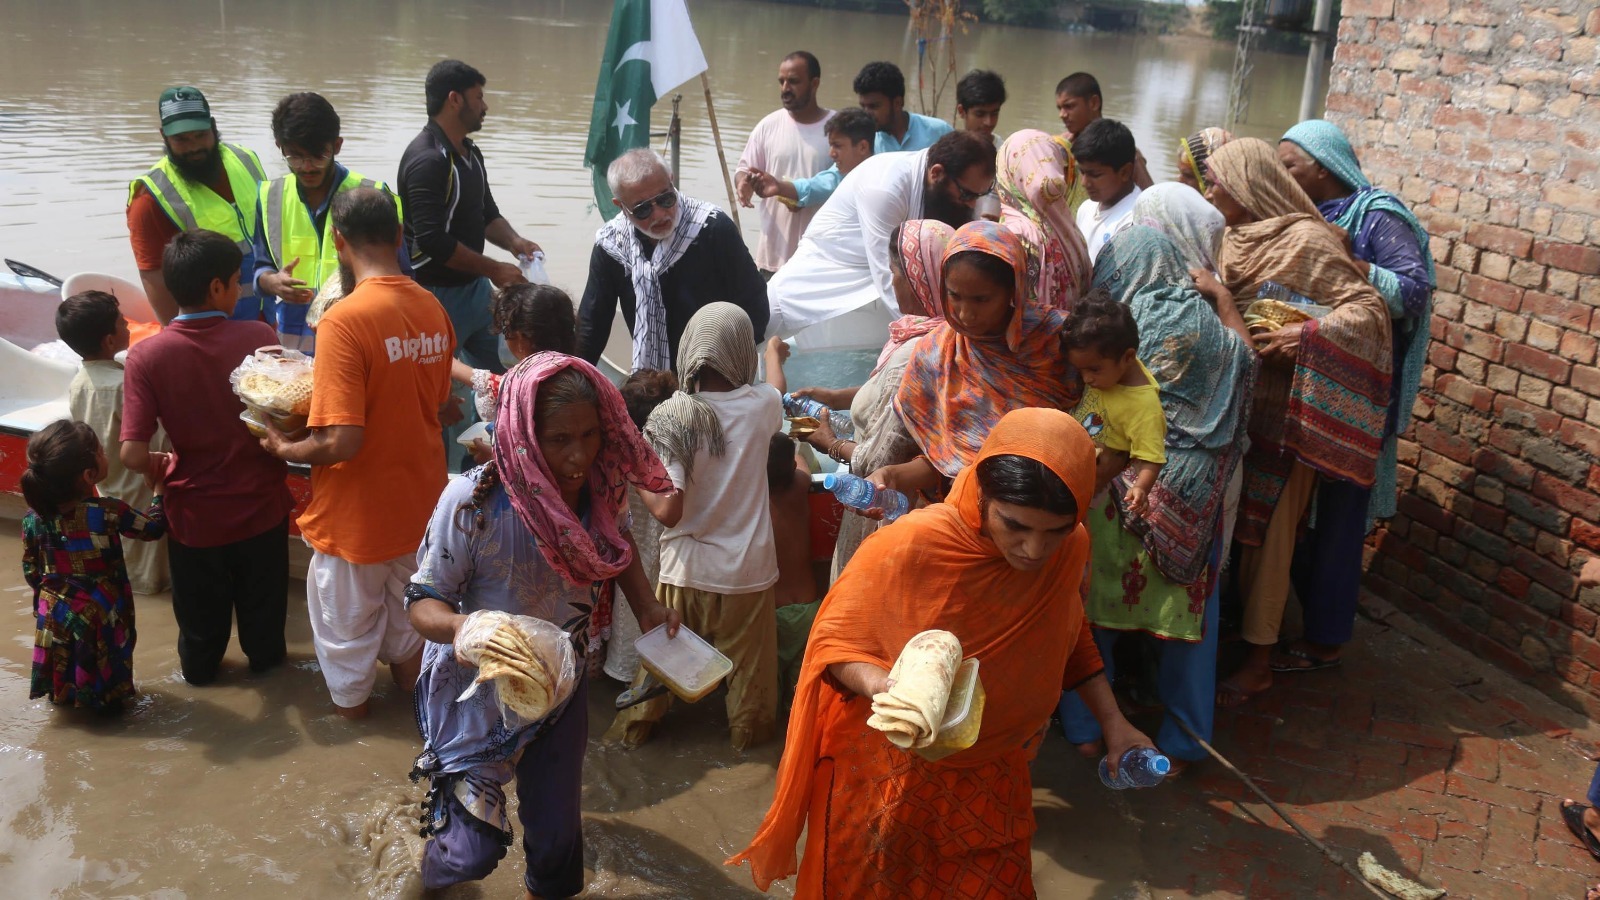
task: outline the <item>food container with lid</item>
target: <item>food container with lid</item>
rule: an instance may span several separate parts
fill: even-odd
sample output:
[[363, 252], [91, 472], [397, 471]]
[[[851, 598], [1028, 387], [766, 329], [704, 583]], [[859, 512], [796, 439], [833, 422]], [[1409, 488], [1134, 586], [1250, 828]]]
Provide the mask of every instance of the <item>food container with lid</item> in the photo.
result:
[[687, 628], [680, 626], [676, 638], [667, 637], [667, 626], [663, 624], [642, 635], [635, 643], [643, 667], [662, 681], [673, 693], [686, 702], [695, 702], [710, 693], [733, 669], [731, 661], [710, 644]]
[[953, 679], [944, 718], [933, 742], [927, 747], [915, 751], [925, 759], [936, 761], [973, 746], [979, 736], [985, 697], [979, 674], [979, 660], [974, 657], [964, 661]]
[[267, 428], [255, 411], [248, 407], [240, 413], [239, 417], [253, 436], [259, 439], [267, 437], [268, 433]]

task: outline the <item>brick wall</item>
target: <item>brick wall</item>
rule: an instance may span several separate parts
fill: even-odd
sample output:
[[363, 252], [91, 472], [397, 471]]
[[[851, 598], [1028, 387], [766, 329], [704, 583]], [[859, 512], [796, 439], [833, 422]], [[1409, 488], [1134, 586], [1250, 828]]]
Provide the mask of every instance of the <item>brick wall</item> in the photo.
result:
[[1370, 178], [1409, 202], [1430, 232], [1438, 274], [1430, 350], [1412, 433], [1401, 443], [1400, 512], [1368, 545], [1368, 586], [1482, 656], [1600, 711], [1600, 590], [1579, 591], [1576, 572], [1600, 547], [1600, 373], [1596, 363], [1600, 315], [1600, 14], [1594, 3], [1499, 0], [1344, 0], [1326, 114], [1349, 133]]

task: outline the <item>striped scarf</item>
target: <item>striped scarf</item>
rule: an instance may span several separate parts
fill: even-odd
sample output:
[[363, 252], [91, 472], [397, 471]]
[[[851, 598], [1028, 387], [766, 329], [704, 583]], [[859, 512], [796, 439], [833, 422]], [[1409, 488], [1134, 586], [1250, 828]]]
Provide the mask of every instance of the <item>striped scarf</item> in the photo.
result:
[[654, 253], [647, 255], [642, 235], [625, 212], [620, 212], [600, 228], [596, 236], [596, 244], [630, 273], [635, 295], [635, 316], [631, 365], [632, 371], [670, 369], [672, 361], [660, 279], [682, 256], [712, 216], [720, 212], [714, 205], [686, 197], [680, 193], [678, 197], [679, 215], [672, 234], [654, 245]]

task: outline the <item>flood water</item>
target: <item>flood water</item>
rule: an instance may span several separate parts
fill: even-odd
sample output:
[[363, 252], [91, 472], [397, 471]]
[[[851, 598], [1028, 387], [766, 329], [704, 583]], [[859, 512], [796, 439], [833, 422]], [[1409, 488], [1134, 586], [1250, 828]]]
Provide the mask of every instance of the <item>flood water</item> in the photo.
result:
[[[256, 149], [274, 176], [284, 169], [270, 143], [269, 111], [284, 93], [311, 88], [329, 97], [342, 114], [346, 165], [373, 177], [392, 178], [401, 150], [423, 123], [422, 76], [435, 59], [458, 55], [487, 73], [490, 113], [481, 140], [501, 208], [522, 233], [544, 245], [553, 279], [577, 295], [598, 217], [581, 157], [609, 3], [598, 0], [405, 0], [401, 2], [168, 0], [62, 0], [5, 4], [6, 47], [0, 65], [0, 254], [64, 276], [80, 270], [135, 276], [122, 218], [127, 184], [161, 153], [154, 100], [164, 86], [191, 82], [206, 92], [225, 138]], [[415, 818], [421, 790], [405, 779], [419, 745], [407, 698], [382, 680], [371, 720], [353, 725], [334, 717], [313, 658], [299, 584], [290, 606], [291, 665], [264, 676], [250, 676], [236, 648], [217, 687], [191, 689], [176, 672], [175, 629], [166, 596], [139, 597], [136, 672], [143, 695], [132, 714], [108, 723], [26, 699], [33, 622], [20, 572], [10, 562], [0, 569], [0, 894], [17, 897], [302, 898], [417, 896]], [[720, 861], [747, 842], [771, 797], [776, 745], [741, 756], [728, 749], [719, 699], [677, 709], [655, 742], [633, 753], [599, 744], [616, 690], [604, 682], [594, 690], [584, 799], [590, 895], [610, 897], [753, 897], [747, 870], [726, 870]], [[1106, 89], [1106, 113], [1131, 125], [1158, 178], [1170, 177], [1177, 138], [1225, 117], [1232, 47], [1197, 40], [1074, 35], [982, 26], [958, 38], [958, 68], [993, 67], [1006, 76], [1010, 93], [1000, 130], [1060, 127], [1053, 110], [1053, 83], [1073, 69], [1094, 71]], [[897, 59], [915, 84], [915, 52], [902, 18], [732, 0], [696, 0], [690, 6], [708, 59], [730, 165], [754, 122], [776, 106], [776, 61], [793, 48], [813, 49], [825, 67], [821, 101], [832, 107], [853, 103], [849, 79], [869, 59]], [[1144, 831], [1127, 798], [1108, 799], [1091, 770], [1052, 738], [1036, 767], [1036, 879], [1041, 896], [1147, 896], [1142, 886], [1176, 849]], [[1295, 117], [1303, 60], [1264, 54], [1257, 66], [1249, 134], [1276, 137]], [[691, 195], [726, 202], [699, 89], [685, 87], [682, 185]], [[521, 853], [514, 848], [494, 878], [447, 894], [454, 898], [520, 896]], [[17, 560], [21, 548], [7, 525], [0, 560]], [[953, 85], [939, 113], [953, 108]]]

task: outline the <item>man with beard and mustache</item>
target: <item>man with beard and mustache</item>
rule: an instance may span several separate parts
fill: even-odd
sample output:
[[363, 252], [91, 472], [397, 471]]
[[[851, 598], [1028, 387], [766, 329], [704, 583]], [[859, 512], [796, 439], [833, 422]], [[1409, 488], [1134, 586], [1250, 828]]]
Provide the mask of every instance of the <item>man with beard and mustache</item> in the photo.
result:
[[[483, 255], [487, 241], [522, 259], [540, 250], [539, 245], [520, 236], [500, 212], [490, 188], [483, 155], [468, 135], [481, 130], [488, 110], [484, 95], [486, 78], [479, 70], [459, 60], [444, 60], [432, 66], [425, 80], [426, 109], [431, 120], [403, 152], [396, 183], [402, 204], [406, 240], [417, 282], [434, 294], [448, 314], [456, 332], [460, 359], [473, 368], [503, 373], [496, 336], [492, 332], [491, 289], [526, 281], [517, 265]], [[467, 403], [468, 417], [445, 432], [446, 447], [472, 421], [471, 404]]]
[[697, 310], [719, 300], [737, 305], [749, 315], [757, 343], [761, 340], [768, 321], [767, 287], [731, 217], [713, 205], [678, 193], [665, 160], [653, 150], [641, 148], [628, 151], [610, 163], [606, 178], [620, 212], [597, 232], [587, 283], [579, 309], [579, 356], [595, 364], [607, 343], [619, 304], [632, 337], [631, 370], [674, 370], [680, 336]]
[[[160, 95], [158, 106], [166, 155], [146, 173], [130, 183], [126, 215], [132, 249], [145, 291], [162, 325], [178, 314], [178, 305], [164, 284], [161, 256], [168, 242], [181, 231], [203, 229], [223, 234], [235, 242], [242, 254], [241, 284], [251, 285], [256, 261], [253, 253], [259, 184], [266, 180], [260, 160], [253, 151], [223, 142], [204, 95], [193, 86], [170, 87]], [[252, 290], [250, 294], [240, 298], [233, 312], [233, 319], [260, 320], [263, 306]]]
[[889, 245], [893, 232], [908, 219], [935, 219], [956, 227], [971, 220], [976, 200], [994, 190], [997, 151], [989, 140], [969, 132], [952, 132], [941, 137], [927, 150], [876, 154], [853, 168], [810, 224], [793, 258], [777, 274], [767, 287], [773, 316], [769, 333], [785, 337], [826, 322], [831, 325], [806, 337], [820, 346], [881, 347], [889, 321], [902, 314], [927, 314], [922, 310], [901, 310], [896, 302], [889, 262]]
[[314, 550], [305, 581], [316, 655], [338, 713], [347, 718], [365, 717], [378, 663], [388, 664], [399, 687], [410, 692], [420, 670], [422, 641], [407, 620], [402, 593], [416, 567], [416, 550], [447, 477], [440, 414], [450, 395], [450, 371], [456, 338], [446, 313], [430, 293], [401, 272], [396, 253], [403, 236], [393, 198], [373, 186], [336, 193], [331, 210], [340, 277], [355, 288], [320, 319], [308, 435], [294, 441], [272, 428], [260, 444], [277, 458], [311, 466], [312, 500], [298, 521], [303, 537]]
[[[815, 99], [821, 76], [820, 63], [812, 53], [797, 50], [784, 58], [777, 71], [782, 108], [767, 115], [753, 128], [735, 174], [739, 203], [752, 208], [760, 174], [789, 179], [812, 177], [829, 166], [829, 146], [824, 127], [834, 111], [820, 107]], [[774, 198], [767, 198], [760, 204], [761, 236], [754, 254], [756, 265], [768, 278], [792, 256], [815, 210], [789, 206]]]

